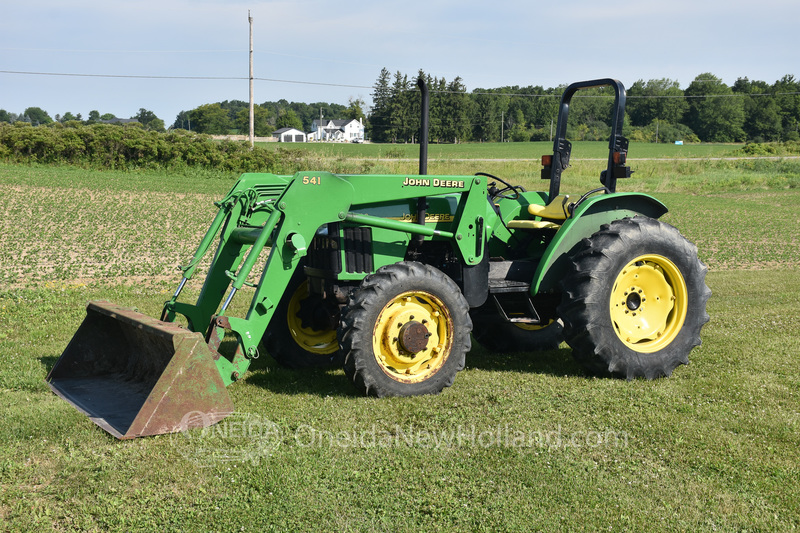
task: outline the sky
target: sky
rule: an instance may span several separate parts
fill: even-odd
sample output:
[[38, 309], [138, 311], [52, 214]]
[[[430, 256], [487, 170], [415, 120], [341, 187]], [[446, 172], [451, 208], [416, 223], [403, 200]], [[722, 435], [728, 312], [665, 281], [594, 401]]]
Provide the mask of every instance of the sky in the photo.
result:
[[87, 118], [91, 109], [128, 119], [142, 108], [152, 111], [169, 126], [180, 111], [219, 101], [248, 100], [249, 38], [248, 9], [253, 19], [255, 103], [280, 100], [347, 104], [350, 98], [361, 98], [369, 105], [373, 86], [382, 68], [414, 76], [419, 69], [448, 81], [460, 75], [468, 90], [515, 85], [553, 87], [580, 80], [610, 77], [629, 85], [638, 80], [670, 78], [685, 88], [700, 74], [711, 73], [730, 86], [740, 77], [772, 83], [788, 74], [800, 77], [799, 0], [619, 0], [566, 0], [541, 2], [536, 0], [412, 0], [386, 2], [378, 0], [225, 0], [0, 0], [0, 109], [19, 114], [29, 107], [41, 107], [53, 117], [69, 112]]

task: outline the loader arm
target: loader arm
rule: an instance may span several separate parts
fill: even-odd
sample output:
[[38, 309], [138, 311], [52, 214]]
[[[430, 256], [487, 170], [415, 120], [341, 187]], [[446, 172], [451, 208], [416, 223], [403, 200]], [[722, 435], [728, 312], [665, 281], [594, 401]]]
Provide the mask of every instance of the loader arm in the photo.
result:
[[[227, 217], [224, 224], [212, 223], [220, 227], [220, 243], [200, 296], [194, 305], [177, 301], [178, 292], [165, 306], [162, 316], [171, 321], [177, 313], [185, 316], [192, 330], [202, 332], [215, 355], [215, 361], [225, 384], [233, 383], [245, 373], [270, 322], [276, 306], [286, 291], [292, 276], [319, 228], [327, 223], [344, 221], [431, 238], [442, 238], [453, 241], [467, 265], [479, 264], [484, 254], [486, 229], [491, 227], [494, 212], [487, 206], [485, 182], [481, 177], [447, 176], [428, 177], [385, 175], [337, 175], [325, 172], [297, 173], [292, 177], [257, 174], [244, 175], [228, 196], [237, 200], [219, 208]], [[455, 194], [459, 197], [455, 222], [450, 231], [352, 212], [360, 207], [379, 203]], [[246, 317], [230, 316], [228, 309], [235, 296], [247, 284], [255, 287]], [[238, 348], [231, 358], [222, 357], [217, 351], [227, 331], [237, 336]], [[246, 192], [272, 183], [285, 186], [280, 195], [267, 199]], [[265, 247], [270, 249], [260, 280], [256, 283], [248, 280]], [[193, 261], [206, 252], [201, 244]]]

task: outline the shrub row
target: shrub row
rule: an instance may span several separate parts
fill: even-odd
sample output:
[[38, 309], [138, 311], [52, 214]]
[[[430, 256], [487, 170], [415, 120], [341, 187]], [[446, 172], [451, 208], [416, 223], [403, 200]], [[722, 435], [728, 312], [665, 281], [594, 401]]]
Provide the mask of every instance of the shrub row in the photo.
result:
[[34, 126], [24, 123], [7, 124], [0, 122], [0, 161], [21, 163], [71, 164], [93, 168], [126, 170], [149, 169], [180, 170], [186, 168], [199, 168], [230, 172], [285, 172], [290, 159], [284, 150], [275, 151], [257, 147], [251, 150], [248, 143], [232, 141], [215, 141], [210, 136], [179, 130], [163, 133], [148, 131], [137, 125], [84, 124], [74, 123]]
[[740, 149], [734, 151], [734, 155], [741, 156], [773, 156], [777, 157], [784, 156], [793, 156], [800, 155], [800, 142], [796, 141], [787, 141], [779, 143], [748, 143]]

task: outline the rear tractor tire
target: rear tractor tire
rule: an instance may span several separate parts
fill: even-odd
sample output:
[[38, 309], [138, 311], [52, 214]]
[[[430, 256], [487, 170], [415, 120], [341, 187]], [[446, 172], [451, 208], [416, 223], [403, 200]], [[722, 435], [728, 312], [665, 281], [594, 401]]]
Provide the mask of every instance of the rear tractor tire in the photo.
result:
[[[341, 367], [344, 359], [337, 341], [336, 328], [324, 323], [329, 312], [321, 301], [316, 301], [310, 294], [307, 279], [300, 264], [293, 276], [277, 308], [264, 337], [264, 345], [270, 355], [282, 366], [293, 369]], [[320, 323], [315, 323], [314, 317], [321, 315], [322, 319], [315, 321]]]
[[630, 380], [639, 377], [651, 379], [670, 375], [677, 366], [688, 363], [688, 353], [701, 343], [700, 330], [709, 319], [705, 306], [711, 293], [705, 282], [707, 268], [698, 258], [696, 247], [670, 225], [650, 218], [637, 216], [612, 222], [581, 243], [581, 248], [572, 256], [572, 267], [562, 283], [564, 298], [558, 310], [565, 324], [565, 340], [572, 347], [575, 358], [589, 371], [596, 374], [613, 374]]
[[416, 262], [401, 262], [382, 267], [364, 279], [360, 287], [351, 296], [344, 310], [339, 331], [339, 342], [345, 355], [344, 371], [362, 393], [375, 396], [407, 396], [438, 393], [452, 384], [458, 371], [464, 368], [466, 354], [471, 348], [470, 334], [472, 323], [468, 313], [469, 305], [454, 281], [436, 268]]

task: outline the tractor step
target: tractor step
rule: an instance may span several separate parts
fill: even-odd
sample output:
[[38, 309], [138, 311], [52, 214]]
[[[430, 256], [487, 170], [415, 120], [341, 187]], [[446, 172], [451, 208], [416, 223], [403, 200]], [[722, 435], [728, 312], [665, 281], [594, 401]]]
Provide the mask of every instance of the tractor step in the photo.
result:
[[500, 316], [505, 322], [524, 324], [541, 324], [541, 319], [534, 306], [529, 294], [520, 292], [515, 294], [490, 294], [490, 297], [494, 304]]
[[499, 314], [506, 322], [524, 324], [539, 324], [541, 320], [540, 316], [533, 304], [530, 294], [531, 284], [537, 263], [530, 261], [501, 261], [489, 262], [489, 297], [494, 304]]
[[488, 281], [490, 293], [529, 293], [537, 263], [529, 261], [500, 261], [490, 261], [489, 266], [489, 277]]
[[531, 283], [527, 282], [506, 280], [495, 280], [489, 279], [489, 294], [508, 293], [515, 293], [526, 294], [530, 292]]

